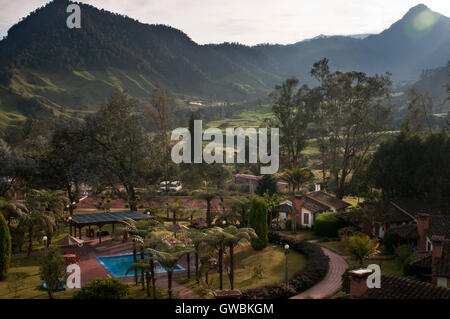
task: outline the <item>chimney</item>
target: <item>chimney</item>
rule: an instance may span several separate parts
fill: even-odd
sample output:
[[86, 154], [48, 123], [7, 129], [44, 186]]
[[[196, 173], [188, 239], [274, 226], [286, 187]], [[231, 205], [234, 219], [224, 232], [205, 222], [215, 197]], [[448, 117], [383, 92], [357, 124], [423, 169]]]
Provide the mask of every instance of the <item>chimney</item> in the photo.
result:
[[418, 248], [419, 251], [426, 251], [426, 244], [427, 232], [429, 228], [430, 220], [430, 215], [425, 213], [421, 213], [417, 215], [417, 217], [418, 225], [417, 223], [419, 237]]
[[442, 236], [434, 236], [431, 238], [432, 244], [432, 283], [437, 286], [436, 266], [437, 261], [442, 258], [443, 252], [443, 247], [444, 237]]
[[350, 292], [349, 294], [350, 298], [358, 298], [360, 297], [369, 289], [367, 285], [367, 279], [370, 274], [372, 274], [372, 270], [370, 269], [365, 268], [361, 268], [349, 272], [350, 278], [349, 276], [350, 282]]
[[319, 184], [315, 184], [315, 191], [320, 191], [321, 189], [321, 185]]

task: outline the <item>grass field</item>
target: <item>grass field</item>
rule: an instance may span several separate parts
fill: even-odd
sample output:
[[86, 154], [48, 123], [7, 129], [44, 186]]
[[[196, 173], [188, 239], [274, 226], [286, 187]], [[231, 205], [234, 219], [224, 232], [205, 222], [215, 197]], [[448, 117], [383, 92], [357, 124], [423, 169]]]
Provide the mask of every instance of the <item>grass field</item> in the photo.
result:
[[[245, 290], [246, 289], [260, 287], [266, 285], [279, 283], [284, 280], [285, 272], [285, 255], [282, 246], [271, 245], [260, 251], [255, 250], [249, 245], [238, 247], [235, 253], [236, 268], [235, 269], [235, 289]], [[290, 277], [296, 272], [304, 268], [306, 264], [306, 259], [303, 255], [291, 250], [288, 257], [288, 272]], [[198, 288], [195, 282], [195, 278], [189, 281], [185, 277], [176, 279], [178, 282], [204, 296], [205, 292]], [[214, 290], [219, 288], [219, 275], [216, 271], [209, 274], [209, 288]], [[224, 289], [230, 289], [229, 279], [225, 271], [224, 274]], [[257, 276], [254, 268], [262, 268], [261, 276]], [[229, 263], [226, 257], [224, 262]]]

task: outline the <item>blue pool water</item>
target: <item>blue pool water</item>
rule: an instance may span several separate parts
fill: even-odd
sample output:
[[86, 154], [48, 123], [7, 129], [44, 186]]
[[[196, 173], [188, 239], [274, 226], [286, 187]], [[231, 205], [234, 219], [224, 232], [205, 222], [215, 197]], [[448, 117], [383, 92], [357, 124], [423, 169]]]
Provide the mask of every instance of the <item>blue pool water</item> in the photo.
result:
[[[133, 264], [133, 254], [122, 254], [124, 255], [102, 256], [96, 258], [105, 268], [113, 277], [125, 277], [134, 276], [134, 271], [132, 270], [127, 274], [128, 267]], [[162, 273], [166, 271], [162, 268], [155, 263], [156, 264], [155, 269], [155, 273]], [[177, 265], [174, 271], [181, 271], [185, 269], [181, 265]], [[138, 253], [138, 263], [141, 256]], [[147, 257], [147, 255], [144, 256]]]

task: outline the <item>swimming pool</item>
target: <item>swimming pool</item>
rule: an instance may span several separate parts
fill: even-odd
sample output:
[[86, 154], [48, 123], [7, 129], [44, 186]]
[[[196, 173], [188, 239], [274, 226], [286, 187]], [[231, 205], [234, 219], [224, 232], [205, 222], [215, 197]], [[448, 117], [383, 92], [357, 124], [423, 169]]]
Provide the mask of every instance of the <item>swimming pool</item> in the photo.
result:
[[[96, 258], [103, 267], [114, 277], [127, 277], [134, 276], [134, 271], [132, 270], [127, 274], [128, 267], [133, 264], [133, 254], [121, 254], [123, 255], [102, 256]], [[156, 263], [155, 264], [155, 273], [162, 273], [167, 272]], [[185, 269], [181, 265], [177, 265], [174, 271], [181, 271]], [[138, 254], [138, 263], [140, 259], [140, 254]], [[147, 257], [147, 255], [144, 256]]]

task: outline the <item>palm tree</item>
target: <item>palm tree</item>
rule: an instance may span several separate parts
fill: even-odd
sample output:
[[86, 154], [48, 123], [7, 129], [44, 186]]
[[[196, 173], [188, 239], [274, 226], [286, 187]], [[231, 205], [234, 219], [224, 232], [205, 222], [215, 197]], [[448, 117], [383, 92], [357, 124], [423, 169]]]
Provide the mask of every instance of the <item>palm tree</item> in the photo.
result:
[[176, 225], [177, 223], [177, 216], [181, 214], [182, 212], [182, 207], [179, 201], [175, 201], [168, 206], [169, 211], [171, 211], [173, 215], [172, 222], [173, 220], [173, 225]]
[[218, 254], [219, 279], [219, 289], [222, 290], [223, 288], [223, 256], [225, 252], [225, 240], [228, 234], [224, 232], [223, 228], [215, 227], [207, 230], [207, 235], [205, 241], [209, 247], [211, 247], [210, 251], [217, 250]]
[[19, 218], [19, 227], [28, 233], [28, 245], [27, 256], [31, 255], [33, 240], [35, 233], [37, 230], [45, 228], [54, 223], [53, 217], [45, 212], [37, 210], [33, 211], [28, 209], [20, 213]]
[[208, 227], [211, 227], [212, 222], [211, 205], [212, 200], [217, 197], [217, 192], [205, 190], [201, 192], [196, 195], [198, 199], [205, 200], [207, 204], [207, 206], [206, 219]]
[[195, 229], [191, 229], [188, 233], [187, 235], [189, 238], [191, 242], [192, 247], [194, 248], [195, 260], [195, 270], [196, 280], [197, 286], [200, 282], [199, 265], [199, 258], [202, 246], [206, 245], [205, 244], [206, 233], [204, 231]]
[[255, 232], [252, 228], [237, 228], [234, 226], [227, 226], [223, 231], [227, 235], [223, 243], [229, 248], [230, 260], [229, 267], [230, 271], [229, 275], [230, 283], [230, 287], [232, 291], [234, 288], [234, 248], [239, 244], [245, 242], [249, 242], [252, 238], [256, 238], [257, 236]]
[[28, 256], [31, 254], [33, 238], [37, 230], [44, 230], [48, 239], [47, 243], [50, 245], [52, 236], [57, 228], [58, 219], [62, 218], [62, 214], [67, 200], [63, 191], [58, 191], [32, 190], [27, 197], [25, 205], [21, 205], [19, 210], [15, 210], [18, 214], [19, 227], [25, 230], [29, 234]]
[[269, 228], [271, 228], [272, 224], [273, 215], [275, 207], [282, 199], [282, 197], [275, 193], [271, 195], [267, 192], [264, 194], [264, 198], [266, 202], [269, 209], [270, 214], [269, 215], [269, 221], [268, 219]]
[[14, 200], [12, 200], [8, 198], [0, 198], [0, 210], [3, 214], [6, 220], [7, 220], [8, 226], [10, 226], [11, 220], [20, 218], [19, 217], [19, 216], [27, 211], [26, 205], [23, 204]]
[[240, 196], [236, 198], [235, 198], [232, 204], [232, 210], [236, 210], [235, 211], [240, 213], [240, 226], [242, 227], [246, 227], [247, 225], [247, 215], [251, 205], [251, 200], [249, 196]]
[[53, 235], [57, 229], [59, 222], [63, 222], [64, 218], [63, 214], [68, 200], [64, 191], [56, 191], [36, 190], [32, 190], [30, 194], [27, 197], [26, 201], [26, 205], [30, 211], [38, 211], [49, 216], [47, 219], [43, 220], [42, 227], [45, 232], [48, 239], [48, 245], [50, 245], [52, 240]]
[[191, 252], [191, 248], [187, 248], [183, 245], [167, 245], [164, 250], [165, 251], [159, 250], [151, 249], [152, 253], [154, 254], [155, 258], [160, 266], [166, 270], [168, 277], [168, 294], [170, 300], [172, 297], [172, 278], [173, 272], [177, 265], [180, 259], [189, 252]]
[[343, 241], [352, 257], [358, 260], [360, 265], [362, 266], [365, 258], [378, 253], [378, 249], [379, 245], [378, 241], [376, 239], [372, 239], [368, 236], [364, 234], [361, 234], [348, 237], [343, 237], [342, 241]]
[[[311, 171], [307, 169], [296, 168], [292, 169], [285, 169], [284, 173], [282, 174], [281, 178], [289, 184], [289, 188], [291, 195], [291, 200], [294, 205], [295, 202], [295, 192], [301, 189], [305, 183], [312, 179], [313, 175]], [[296, 233], [296, 211], [295, 204], [292, 210], [291, 222], [292, 228], [292, 232]]]
[[[144, 255], [143, 251], [145, 234], [145, 230], [141, 229], [137, 227], [136, 221], [130, 218], [126, 218], [120, 223], [124, 226], [114, 235], [115, 239], [124, 234], [127, 234], [132, 241], [133, 245], [133, 264], [137, 264], [137, 251], [139, 247], [141, 250], [141, 259], [143, 259]], [[135, 284], [138, 285], [138, 267], [134, 267], [134, 272]], [[142, 269], [141, 271], [141, 283], [143, 286], [144, 278], [144, 274]]]

